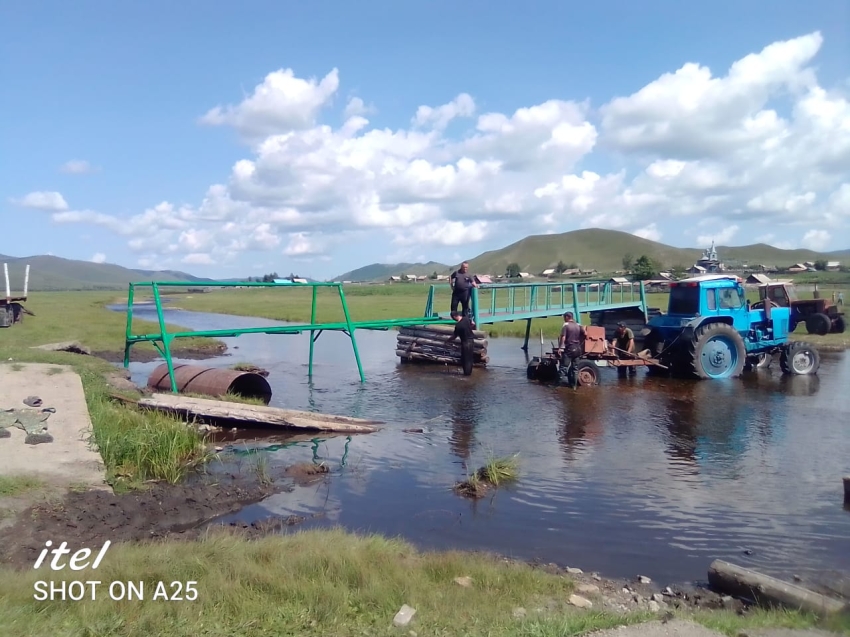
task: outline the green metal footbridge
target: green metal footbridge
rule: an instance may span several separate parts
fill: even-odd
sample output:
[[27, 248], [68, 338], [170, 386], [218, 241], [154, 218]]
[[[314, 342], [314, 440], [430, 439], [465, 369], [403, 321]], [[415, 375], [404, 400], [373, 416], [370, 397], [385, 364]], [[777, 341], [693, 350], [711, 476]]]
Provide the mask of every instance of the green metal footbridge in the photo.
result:
[[[332, 282], [297, 283], [259, 282], [206, 282], [152, 281], [130, 283], [128, 293], [124, 361], [124, 368], [129, 367], [131, 347], [137, 343], [151, 342], [167, 362], [172, 392], [178, 393], [170, 345], [174, 339], [202, 337], [220, 338], [237, 337], [243, 334], [295, 334], [310, 333], [308, 376], [313, 377], [314, 343], [324, 331], [344, 332], [350, 339], [361, 382], [366, 382], [355, 335], [356, 330], [382, 330], [421, 325], [453, 324], [450, 314], [451, 288], [446, 284], [430, 285], [423, 316], [365, 321], [353, 321], [342, 283]], [[532, 320], [558, 316], [571, 310], [579, 322], [583, 313], [629, 309], [638, 309], [646, 316], [646, 299], [643, 284], [617, 285], [607, 282], [540, 282], [536, 283], [508, 283], [486, 284], [472, 289], [470, 309], [477, 326], [502, 322], [527, 321], [524, 349], [527, 349]], [[161, 290], [172, 288], [264, 288], [269, 287], [311, 289], [311, 318], [309, 323], [264, 327], [168, 332], [164, 316]], [[159, 331], [148, 334], [133, 334], [132, 325], [135, 294], [138, 288], [151, 290], [156, 311]], [[336, 322], [317, 322], [317, 297], [320, 287], [337, 291], [345, 320]]]

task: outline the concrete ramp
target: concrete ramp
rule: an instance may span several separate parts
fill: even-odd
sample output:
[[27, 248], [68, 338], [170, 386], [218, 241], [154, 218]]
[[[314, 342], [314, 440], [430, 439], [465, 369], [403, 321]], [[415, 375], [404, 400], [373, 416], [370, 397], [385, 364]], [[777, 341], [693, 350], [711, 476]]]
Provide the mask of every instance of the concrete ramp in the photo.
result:
[[[0, 416], [3, 420], [3, 428], [0, 432], [0, 476], [32, 476], [56, 486], [83, 486], [109, 488], [105, 481], [105, 472], [100, 454], [90, 448], [87, 441], [91, 431], [91, 423], [80, 376], [70, 367], [59, 365], [3, 362], [0, 366]], [[39, 411], [49, 408], [55, 409], [43, 423], [53, 441], [27, 445], [28, 433], [16, 425], [6, 425], [16, 414], [2, 413], [11, 410], [21, 410], [28, 422], [37, 421]], [[42, 402], [38, 407], [28, 407], [23, 401], [30, 396], [38, 396]], [[31, 440], [39, 438], [32, 435]]]

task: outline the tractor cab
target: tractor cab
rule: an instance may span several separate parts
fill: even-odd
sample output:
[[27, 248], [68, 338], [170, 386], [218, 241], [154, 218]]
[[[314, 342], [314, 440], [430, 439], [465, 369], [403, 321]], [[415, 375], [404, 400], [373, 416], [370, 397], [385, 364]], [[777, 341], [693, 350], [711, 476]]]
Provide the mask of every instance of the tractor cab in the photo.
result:
[[795, 288], [791, 285], [784, 283], [767, 283], [759, 286], [759, 300], [762, 306], [765, 300], [769, 300], [778, 307], [789, 307], [798, 300]]

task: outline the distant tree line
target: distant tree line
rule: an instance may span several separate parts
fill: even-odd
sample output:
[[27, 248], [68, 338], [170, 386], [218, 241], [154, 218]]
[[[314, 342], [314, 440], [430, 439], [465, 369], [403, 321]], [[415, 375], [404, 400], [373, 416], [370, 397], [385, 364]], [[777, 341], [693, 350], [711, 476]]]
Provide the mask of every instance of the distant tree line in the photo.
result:
[[[274, 273], [265, 274], [260, 277], [260, 276], [255, 277], [251, 276], [248, 277], [247, 282], [273, 282], [277, 279], [285, 278], [279, 276], [278, 272], [272, 272]], [[290, 280], [300, 278], [297, 274], [291, 273], [288, 277], [284, 277]]]

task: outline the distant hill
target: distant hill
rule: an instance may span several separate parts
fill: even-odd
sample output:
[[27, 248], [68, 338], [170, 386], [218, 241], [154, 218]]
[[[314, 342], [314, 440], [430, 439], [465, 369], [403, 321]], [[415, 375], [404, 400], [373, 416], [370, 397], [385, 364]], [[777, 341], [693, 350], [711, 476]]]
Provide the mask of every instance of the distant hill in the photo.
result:
[[336, 277], [331, 281], [369, 281], [386, 280], [393, 276], [399, 276], [407, 274], [412, 274], [417, 276], [432, 275], [435, 271], [439, 274], [447, 272], [452, 267], [432, 261], [427, 263], [409, 263], [387, 264], [376, 263], [356, 269]]
[[115, 290], [126, 289], [129, 282], [158, 280], [167, 281], [179, 280], [203, 283], [211, 281], [184, 272], [169, 270], [156, 271], [131, 269], [112, 264], [67, 259], [46, 255], [19, 258], [0, 255], [0, 263], [8, 263], [10, 282], [13, 292], [21, 292], [23, 288], [26, 264], [30, 265], [29, 291]]
[[[630, 255], [635, 258], [645, 255], [660, 262], [665, 268], [692, 266], [701, 256], [706, 246], [695, 248], [677, 248], [620, 231], [600, 229], [583, 229], [560, 234], [538, 235], [529, 236], [503, 248], [483, 253], [469, 261], [471, 272], [495, 275], [503, 274], [510, 263], [518, 263], [520, 271], [537, 275], [546, 269], [556, 267], [559, 261], [588, 270], [594, 269], [601, 273], [609, 273], [623, 269], [623, 256]], [[810, 250], [783, 250], [763, 243], [744, 246], [716, 246], [720, 258], [724, 263], [788, 267], [796, 263], [821, 259], [838, 260], [845, 264], [850, 260], [850, 249], [821, 254]], [[369, 281], [386, 280], [392, 275], [409, 274], [424, 275], [449, 273], [452, 267], [430, 261], [426, 264], [373, 264], [341, 275], [333, 280]]]
[[[518, 263], [520, 271], [538, 274], [548, 268], [555, 267], [559, 261], [588, 270], [595, 269], [601, 272], [611, 272], [623, 269], [623, 257], [628, 254], [635, 258], [645, 255], [658, 261], [667, 269], [675, 266], [690, 267], [701, 257], [704, 248], [678, 248], [641, 238], [626, 232], [600, 229], [584, 229], [561, 234], [539, 235], [529, 236], [501, 249], [486, 252], [470, 260], [470, 269], [476, 273], [503, 274], [510, 263]], [[755, 244], [746, 246], [715, 246], [721, 261], [782, 267], [788, 267], [796, 263], [821, 259], [840, 260], [845, 263], [850, 259], [850, 250], [828, 253], [819, 253], [808, 250], [784, 250], [764, 244]]]

